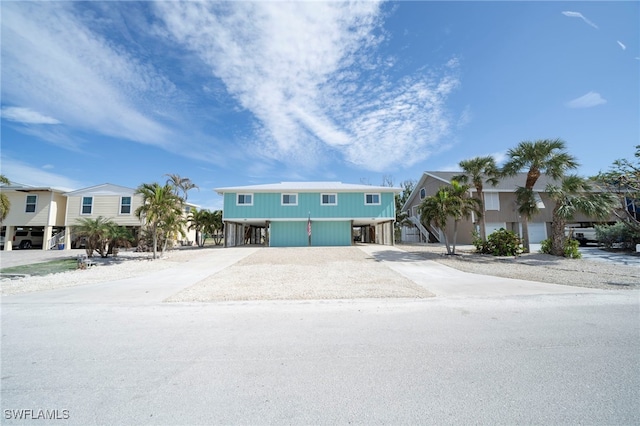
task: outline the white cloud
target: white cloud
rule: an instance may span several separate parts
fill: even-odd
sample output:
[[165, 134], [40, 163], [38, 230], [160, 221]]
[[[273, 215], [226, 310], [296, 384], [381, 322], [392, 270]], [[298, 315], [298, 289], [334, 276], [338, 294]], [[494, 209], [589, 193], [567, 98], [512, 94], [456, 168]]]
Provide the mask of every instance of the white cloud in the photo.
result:
[[617, 41], [618, 45], [623, 49], [621, 50], [626, 50], [626, 45], [621, 42], [622, 41]]
[[34, 111], [28, 108], [18, 107], [4, 107], [1, 111], [2, 117], [8, 120], [28, 124], [60, 124], [60, 121], [54, 118], [42, 114], [36, 111]]
[[607, 102], [599, 93], [595, 92], [590, 92], [582, 96], [572, 100], [566, 103], [565, 105], [570, 108], [588, 108], [603, 104]]
[[582, 13], [571, 11], [563, 11], [562, 14], [568, 17], [577, 18], [581, 19], [587, 24], [597, 29], [598, 29], [598, 26], [594, 23], [581, 14]]
[[45, 187], [50, 187], [66, 191], [76, 190], [87, 186], [80, 182], [54, 173], [48, 172], [42, 169], [8, 157], [3, 155], [0, 159], [2, 172], [12, 182], [34, 186]]
[[53, 117], [71, 127], [150, 144], [165, 145], [170, 138], [169, 131], [152, 118], [153, 112], [173, 89], [172, 85], [150, 67], [146, 66], [94, 32], [73, 13], [73, 3], [59, 2], [38, 3], [18, 2], [3, 3], [2, 36], [3, 79], [2, 90], [3, 101], [17, 105], [28, 105], [43, 117]]
[[381, 20], [380, 3], [368, 2], [228, 2], [223, 3], [163, 2], [154, 3], [171, 36], [197, 54], [212, 70], [239, 104], [255, 116], [257, 141], [252, 151], [260, 156], [302, 166], [315, 165], [332, 152], [340, 153], [348, 162], [373, 170], [381, 170], [400, 161], [414, 163], [424, 158], [427, 146], [440, 143], [440, 139], [449, 132], [451, 121], [445, 109], [446, 97], [459, 84], [453, 75], [458, 64], [455, 58], [446, 64], [444, 75], [439, 77], [429, 73], [404, 77], [401, 81], [388, 81], [388, 63], [387, 59], [376, 57], [374, 49], [380, 39], [374, 33]]

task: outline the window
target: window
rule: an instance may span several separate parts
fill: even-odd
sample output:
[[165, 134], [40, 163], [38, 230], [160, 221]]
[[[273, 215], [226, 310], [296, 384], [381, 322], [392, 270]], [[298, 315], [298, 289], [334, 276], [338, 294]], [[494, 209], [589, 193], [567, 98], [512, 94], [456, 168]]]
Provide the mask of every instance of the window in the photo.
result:
[[378, 193], [367, 193], [369, 194], [365, 194], [365, 205], [380, 205], [380, 194]]
[[495, 192], [485, 192], [484, 195], [484, 200], [485, 210], [493, 210], [498, 211], [500, 210], [499, 193]]
[[26, 200], [26, 207], [25, 212], [29, 213], [33, 213], [36, 211], [37, 199], [37, 195], [27, 195]]
[[421, 188], [420, 191], [420, 199], [424, 199], [426, 196], [426, 192], [425, 188]]
[[321, 205], [337, 205], [337, 194], [333, 193], [324, 193], [326, 194], [321, 194]]
[[121, 197], [120, 210], [120, 214], [130, 214], [131, 212], [131, 197]]
[[297, 205], [297, 194], [293, 193], [291, 194], [282, 194], [281, 199], [281, 204], [284, 205]]
[[534, 195], [534, 199], [536, 203], [537, 208], [541, 209], [545, 208], [545, 205], [539, 194], [540, 193], [535, 192]]
[[246, 205], [250, 206], [253, 205], [253, 194], [237, 194], [237, 205]]
[[92, 197], [82, 197], [81, 215], [82, 214], [91, 214], [92, 212]]

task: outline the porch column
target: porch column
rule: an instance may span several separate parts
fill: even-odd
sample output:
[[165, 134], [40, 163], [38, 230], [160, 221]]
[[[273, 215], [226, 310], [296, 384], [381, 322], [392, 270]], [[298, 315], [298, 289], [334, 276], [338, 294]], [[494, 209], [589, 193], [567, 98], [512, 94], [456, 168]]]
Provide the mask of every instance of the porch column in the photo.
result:
[[227, 248], [228, 246], [228, 233], [229, 223], [225, 221], [224, 223], [223, 221], [224, 234], [223, 232], [224, 244], [224, 248]]
[[65, 250], [70, 250], [71, 248], [71, 227], [66, 226], [65, 229], [65, 239], [64, 237]]

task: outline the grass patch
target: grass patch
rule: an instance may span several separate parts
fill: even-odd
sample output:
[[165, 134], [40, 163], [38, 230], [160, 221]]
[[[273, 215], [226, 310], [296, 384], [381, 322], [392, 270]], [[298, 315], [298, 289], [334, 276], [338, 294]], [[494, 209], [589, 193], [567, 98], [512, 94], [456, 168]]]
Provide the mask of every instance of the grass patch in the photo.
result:
[[5, 268], [0, 269], [0, 274], [4, 275], [5, 274], [10, 275], [14, 274], [36, 276], [42, 276], [54, 273], [64, 272], [74, 270], [77, 268], [77, 259], [62, 259], [60, 260], [56, 260], [44, 262]]

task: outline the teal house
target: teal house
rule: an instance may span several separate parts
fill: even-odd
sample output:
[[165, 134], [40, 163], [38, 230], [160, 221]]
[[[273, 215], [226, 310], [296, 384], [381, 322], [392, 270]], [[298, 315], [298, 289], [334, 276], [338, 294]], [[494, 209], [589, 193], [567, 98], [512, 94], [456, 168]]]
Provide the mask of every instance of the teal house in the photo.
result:
[[281, 182], [283, 183], [221, 188], [215, 189], [223, 198], [224, 243], [226, 247], [248, 244], [262, 244], [273, 247], [331, 246], [348, 246], [357, 241], [394, 245], [395, 194], [399, 192], [398, 188], [329, 182]]

